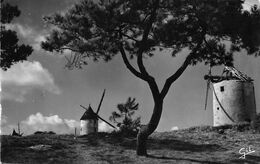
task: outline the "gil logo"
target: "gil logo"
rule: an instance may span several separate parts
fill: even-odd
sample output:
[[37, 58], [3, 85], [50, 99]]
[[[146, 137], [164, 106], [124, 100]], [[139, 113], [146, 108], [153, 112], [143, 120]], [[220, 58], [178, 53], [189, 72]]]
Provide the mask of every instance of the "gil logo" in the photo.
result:
[[255, 152], [255, 150], [253, 150], [251, 145], [248, 147], [242, 148], [239, 150], [239, 154], [241, 154], [243, 155], [238, 158], [240, 159], [245, 159], [246, 157], [246, 155], [250, 154]]

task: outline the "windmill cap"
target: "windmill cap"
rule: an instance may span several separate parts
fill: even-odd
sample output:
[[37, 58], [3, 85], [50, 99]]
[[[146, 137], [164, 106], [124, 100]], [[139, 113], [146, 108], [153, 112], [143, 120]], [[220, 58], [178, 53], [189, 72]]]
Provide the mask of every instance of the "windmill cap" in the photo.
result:
[[96, 113], [95, 114], [93, 110], [90, 105], [87, 110], [85, 112], [80, 119], [81, 120], [96, 119], [97, 120], [98, 119]]

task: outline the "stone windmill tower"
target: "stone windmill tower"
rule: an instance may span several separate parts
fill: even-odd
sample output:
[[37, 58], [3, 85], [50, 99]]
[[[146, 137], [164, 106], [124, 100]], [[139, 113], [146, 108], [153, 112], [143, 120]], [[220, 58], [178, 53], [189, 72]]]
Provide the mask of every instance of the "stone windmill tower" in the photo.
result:
[[86, 134], [98, 132], [98, 118], [94, 112], [90, 105], [89, 106], [86, 110], [85, 112], [80, 119], [80, 135], [84, 135]]
[[215, 76], [211, 75], [211, 68], [209, 74], [204, 77], [207, 82], [206, 100], [205, 105], [205, 110], [207, 106], [208, 89], [209, 90], [211, 84], [213, 92], [213, 126], [218, 126], [228, 124], [234, 124], [242, 122], [250, 122], [254, 120], [256, 115], [256, 106], [254, 88], [253, 79], [247, 76], [233, 67], [229, 67], [225, 66], [222, 76]]
[[99, 116], [98, 113], [100, 109], [105, 93], [105, 89], [103, 93], [98, 107], [96, 113], [95, 113], [90, 105], [89, 106], [88, 108], [85, 107], [81, 105], [80, 106], [86, 110], [85, 112], [80, 119], [80, 135], [84, 135], [92, 133], [94, 133], [98, 132], [98, 120], [100, 119], [105, 122], [112, 127], [115, 128], [114, 126]]

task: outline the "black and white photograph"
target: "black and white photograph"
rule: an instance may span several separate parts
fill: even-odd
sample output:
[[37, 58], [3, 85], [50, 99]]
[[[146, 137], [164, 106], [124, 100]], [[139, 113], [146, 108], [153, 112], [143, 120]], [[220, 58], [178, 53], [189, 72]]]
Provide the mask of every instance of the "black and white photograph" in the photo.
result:
[[0, 125], [1, 147], [0, 163], [9, 164], [162, 164], [260, 164], [260, 0], [1, 0], [0, 61]]

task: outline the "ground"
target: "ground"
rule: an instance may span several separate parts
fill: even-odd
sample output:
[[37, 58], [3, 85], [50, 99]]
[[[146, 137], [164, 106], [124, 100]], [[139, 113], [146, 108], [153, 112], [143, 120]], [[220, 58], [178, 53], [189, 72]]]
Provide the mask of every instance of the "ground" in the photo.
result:
[[[116, 134], [98, 133], [75, 138], [71, 135], [40, 134], [21, 137], [7, 136], [1, 136], [1, 161], [4, 163], [24, 163], [28, 164], [51, 163], [77, 163], [102, 164], [143, 163], [149, 164], [168, 163], [179, 163], [183, 164], [210, 163], [216, 164], [221, 163], [232, 164], [255, 164], [260, 163], [260, 133], [254, 130], [250, 129], [250, 126], [226, 126], [215, 128], [207, 126], [203, 127], [195, 127], [182, 130], [167, 132], [156, 132], [148, 139], [148, 151], [149, 155], [146, 158], [135, 155], [136, 139], [132, 137], [123, 137]], [[239, 158], [244, 150], [238, 151], [242, 148], [250, 148], [251, 151], [256, 151], [246, 155], [244, 160]], [[38, 145], [45, 145], [45, 147], [37, 148], [30, 147]]]

